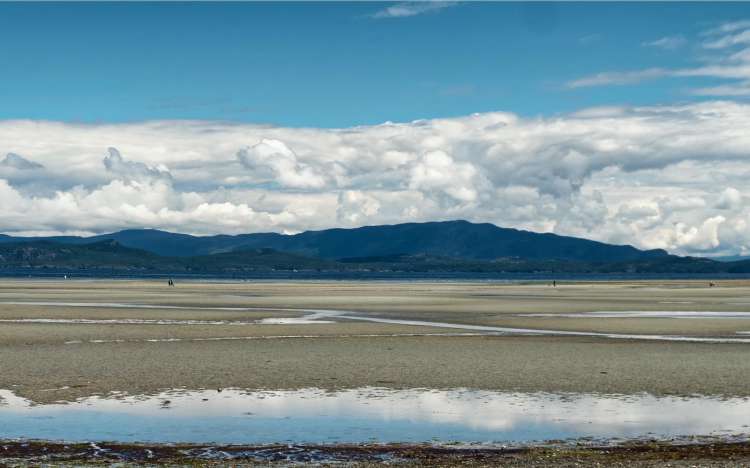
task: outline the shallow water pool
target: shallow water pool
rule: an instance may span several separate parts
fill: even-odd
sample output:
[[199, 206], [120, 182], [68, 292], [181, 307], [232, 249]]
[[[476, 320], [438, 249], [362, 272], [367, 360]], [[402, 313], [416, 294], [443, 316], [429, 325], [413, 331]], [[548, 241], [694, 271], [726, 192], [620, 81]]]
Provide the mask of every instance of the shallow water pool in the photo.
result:
[[608, 439], [705, 435], [738, 435], [747, 432], [750, 421], [750, 400], [741, 398], [671, 397], [577, 394], [513, 393], [466, 390], [397, 390], [364, 388], [334, 392], [312, 389], [289, 391], [249, 392], [238, 390], [171, 391], [151, 396], [131, 396], [93, 397], [67, 404], [35, 405], [7, 390], [0, 390], [0, 439], [27, 439], [169, 443], [264, 444], [272, 443], [323, 444], [381, 442], [467, 442], [522, 443], [558, 439], [586, 438]]

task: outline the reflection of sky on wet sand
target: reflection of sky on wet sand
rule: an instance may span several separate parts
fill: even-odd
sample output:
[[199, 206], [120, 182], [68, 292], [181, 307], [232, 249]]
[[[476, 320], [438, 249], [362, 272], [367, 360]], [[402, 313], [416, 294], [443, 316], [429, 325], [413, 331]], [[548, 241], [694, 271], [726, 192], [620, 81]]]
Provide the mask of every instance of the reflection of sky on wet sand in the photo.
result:
[[[0, 302], [0, 304], [17, 305], [31, 305], [55, 307], [145, 308], [150, 309], [186, 309], [283, 312], [304, 313], [302, 317], [265, 318], [251, 322], [232, 322], [236, 324], [251, 324], [267, 325], [292, 324], [301, 325], [331, 323], [333, 319], [376, 323], [463, 330], [491, 334], [510, 334], [572, 336], [597, 337], [615, 339], [715, 343], [750, 343], [750, 339], [743, 337], [704, 337], [673, 335], [630, 334], [532, 328], [524, 328], [461, 324], [431, 321], [386, 318], [364, 315], [356, 311], [296, 308], [250, 307], [239, 308], [227, 307], [198, 307], [138, 304], [78, 302]], [[634, 317], [649, 317], [649, 314], [660, 314], [664, 317], [670, 316], [684, 318], [673, 314], [685, 314], [689, 312], [669, 311], [628, 311], [623, 312], [591, 312], [567, 314], [520, 314], [529, 317], [626, 317], [630, 313]], [[749, 314], [733, 312], [696, 312], [692, 314], [705, 314], [702, 317], [692, 316], [698, 318], [721, 317], [727, 314], [740, 314], [731, 318], [745, 317]], [[54, 320], [77, 320], [80, 324], [82, 319], [12, 319], [8, 321], [27, 320], [41, 320], [45, 323], [61, 323]], [[121, 342], [125, 340], [90, 340], [89, 343], [102, 343]], [[151, 341], [182, 341], [177, 339], [150, 340]], [[222, 339], [243, 339], [243, 337], [227, 337]], [[72, 341], [65, 344], [79, 344], [79, 341]], [[706, 314], [716, 314], [711, 317]]]
[[258, 324], [268, 324], [291, 325], [310, 324], [333, 323], [332, 321], [324, 320], [325, 319], [342, 315], [346, 312], [330, 310], [304, 310], [308, 313], [302, 317], [284, 318], [267, 318], [258, 320]]
[[517, 314], [517, 316], [526, 317], [546, 317], [577, 318], [731, 318], [750, 319], [750, 312], [707, 311], [595, 311], [591, 312], [569, 313], [531, 313]]
[[102, 302], [72, 302], [50, 301], [0, 301], [0, 304], [6, 305], [25, 306], [67, 307], [100, 308], [113, 308], [117, 309], [124, 308], [129, 309], [133, 308], [140, 309], [157, 309], [198, 310], [233, 311], [243, 311], [266, 310], [261, 308], [251, 307], [216, 307], [194, 306], [182, 306], [170, 305], [148, 304], [114, 303]]
[[727, 432], [738, 434], [749, 430], [745, 425], [750, 423], [750, 400], [737, 398], [732, 399], [659, 397], [647, 395], [620, 396], [502, 393], [486, 391], [389, 390], [367, 388], [332, 393], [314, 389], [294, 391], [245, 392], [236, 390], [188, 392], [173, 391], [150, 397], [90, 398], [70, 404], [34, 405], [6, 390], [0, 390], [0, 438], [23, 438], [167, 442], [266, 443], [278, 442], [311, 443], [363, 442], [375, 440], [383, 442], [461, 441], [466, 442], [518, 442], [585, 437], [605, 438], [704, 435]]
[[69, 319], [47, 318], [30, 318], [26, 319], [0, 319], [0, 323], [39, 324], [68, 324], [89, 325], [93, 324], [112, 325], [248, 325], [257, 323], [257, 321], [206, 320], [187, 320], [165, 319], [87, 319], [83, 318]]

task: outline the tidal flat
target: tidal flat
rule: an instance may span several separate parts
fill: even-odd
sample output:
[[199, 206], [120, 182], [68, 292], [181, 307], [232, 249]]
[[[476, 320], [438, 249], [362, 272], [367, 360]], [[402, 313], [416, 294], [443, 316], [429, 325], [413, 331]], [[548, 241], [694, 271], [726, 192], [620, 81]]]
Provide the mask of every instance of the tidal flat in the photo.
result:
[[[673, 281], [542, 283], [444, 282], [181, 282], [169, 288], [164, 281], [53, 280], [2, 280], [0, 286], [0, 413], [13, 418], [16, 432], [0, 433], [0, 439], [62, 439], [54, 434], [81, 434], [73, 443], [96, 438], [92, 425], [63, 429], [62, 413], [120, 404], [152, 402], [161, 422], [183, 428], [175, 408], [189, 415], [194, 407], [213, 407], [217, 400], [234, 402], [218, 427], [236, 427], [237, 438], [207, 440], [228, 444], [327, 443], [301, 437], [279, 440], [251, 436], [263, 427], [291, 428], [306, 412], [285, 402], [286, 412], [267, 409], [274, 398], [254, 400], [258, 395], [292, 395], [300, 401], [328, 401], [357, 393], [365, 415], [392, 414], [389, 418], [335, 422], [337, 405], [315, 417], [339, 431], [334, 444], [382, 440], [393, 443], [435, 442], [536, 442], [563, 437], [635, 438], [656, 437], [662, 443], [673, 437], [719, 436], [710, 443], [735, 443], [746, 438], [747, 400], [750, 396], [750, 281], [725, 281], [712, 288], [704, 281]], [[205, 436], [146, 439], [147, 430], [130, 421], [125, 435], [103, 430], [101, 439], [120, 442], [199, 443]], [[466, 414], [467, 394], [495, 409], [485, 418], [486, 408], [473, 408], [463, 430], [447, 425], [437, 414]], [[669, 413], [701, 415], [694, 408], [715, 407], [707, 417], [669, 425], [652, 419], [658, 408], [676, 407]], [[409, 408], [409, 397], [394, 406], [388, 398], [411, 393], [432, 403], [418, 418], [392, 408]], [[537, 426], [535, 433], [520, 415], [512, 427], [486, 425], [518, 411]], [[544, 413], [550, 424], [540, 431], [535, 408], [564, 408], [563, 414]], [[73, 414], [73, 421], [113, 420], [111, 415], [85, 412]], [[611, 433], [593, 428], [621, 422], [623, 427]], [[347, 438], [350, 427], [360, 427], [361, 438]], [[128, 420], [121, 409], [117, 420]], [[708, 416], [730, 414], [730, 419]]]
[[[750, 346], [746, 332], [750, 330], [750, 321], [736, 313], [750, 315], [750, 282], [726, 282], [712, 288], [700, 281], [545, 284], [418, 282], [182, 282], [170, 289], [163, 281], [4, 280], [0, 284], [0, 387], [39, 403], [68, 400], [113, 392], [152, 393], [175, 388], [203, 389], [224, 388], [283, 389], [312, 388], [338, 389], [380, 386], [395, 388], [471, 388], [504, 391], [590, 392], [617, 393], [647, 392], [656, 395], [686, 395], [697, 394], [750, 396]], [[452, 324], [455, 328], [364, 321], [368, 318]], [[538, 330], [542, 333], [496, 333], [471, 330], [472, 326]], [[680, 317], [632, 315], [633, 311], [676, 311]], [[733, 312], [732, 316], [683, 317], [686, 312]], [[555, 332], [637, 335], [627, 339], [615, 339], [602, 335], [562, 335]], [[285, 320], [310, 316], [311, 310], [334, 312], [317, 320]], [[729, 340], [725, 342], [678, 341], [682, 338]], [[613, 314], [597, 317], [603, 310]]]

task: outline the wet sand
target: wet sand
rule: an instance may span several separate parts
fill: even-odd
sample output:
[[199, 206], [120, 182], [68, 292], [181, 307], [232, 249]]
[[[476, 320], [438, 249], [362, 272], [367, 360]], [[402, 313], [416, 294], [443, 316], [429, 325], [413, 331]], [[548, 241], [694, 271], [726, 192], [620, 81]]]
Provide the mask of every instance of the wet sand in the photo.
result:
[[[556, 288], [543, 284], [340, 282], [180, 283], [173, 289], [158, 281], [4, 281], [0, 282], [0, 320], [49, 319], [227, 321], [219, 324], [45, 323], [0, 322], [0, 386], [40, 403], [114, 392], [151, 393], [170, 388], [207, 388], [288, 389], [314, 387], [335, 389], [374, 386], [398, 388], [470, 388], [510, 391], [694, 394], [750, 396], [750, 344], [687, 343], [563, 336], [454, 336], [462, 330], [341, 320], [332, 323], [273, 325], [252, 323], [265, 318], [300, 317], [305, 313], [269, 309], [292, 308], [332, 309], [379, 317], [544, 329], [661, 334], [709, 337], [738, 337], [737, 331], [750, 331], [750, 320], [738, 318], [608, 318], [522, 317], [530, 313], [560, 314], [597, 311], [715, 311], [750, 312], [750, 282], [723, 282], [711, 289], [703, 282], [564, 283]], [[86, 302], [134, 304], [130, 307], [88, 307], [9, 304], [13, 302]], [[186, 307], [182, 309], [141, 308], [136, 305]], [[255, 310], [221, 310], [217, 308], [259, 308]]]

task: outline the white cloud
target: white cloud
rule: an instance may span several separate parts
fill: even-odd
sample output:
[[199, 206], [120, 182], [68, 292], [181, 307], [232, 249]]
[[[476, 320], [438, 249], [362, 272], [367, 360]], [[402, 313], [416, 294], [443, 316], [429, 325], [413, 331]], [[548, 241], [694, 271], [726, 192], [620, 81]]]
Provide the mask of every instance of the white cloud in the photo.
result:
[[[728, 83], [701, 87], [687, 87], [687, 94], [706, 96], [750, 96], [749, 86], [750, 80], [750, 21], [742, 20], [723, 24], [701, 33], [704, 54], [698, 58], [700, 64], [694, 67], [674, 68], [666, 68], [654, 67], [640, 70], [608, 71], [598, 73], [569, 81], [566, 86], [571, 89], [597, 86], [630, 85], [650, 80], [666, 78], [704, 78], [728, 80]], [[681, 35], [663, 37], [659, 39], [642, 43], [643, 46], [656, 47], [668, 50], [676, 50], [688, 43], [687, 39]]]
[[314, 168], [299, 161], [296, 154], [283, 142], [275, 139], [264, 139], [257, 144], [240, 150], [237, 155], [238, 159], [242, 165], [258, 177], [275, 180], [284, 187], [301, 188], [322, 188], [326, 183], [324, 176]]
[[647, 80], [669, 76], [671, 72], [667, 70], [659, 68], [652, 68], [643, 70], [616, 72], [604, 72], [574, 80], [566, 84], [570, 88], [575, 88], [596, 86], [609, 85], [625, 85], [638, 83]]
[[716, 27], [703, 32], [702, 36], [721, 35], [733, 32], [737, 30], [750, 28], [750, 20], [738, 20], [740, 21], [727, 22], [723, 23]]
[[723, 210], [727, 210], [740, 208], [742, 205], [743, 199], [742, 195], [740, 191], [732, 187], [727, 187], [721, 194], [716, 204], [716, 208]]
[[45, 169], [0, 173], [0, 232], [105, 232], [124, 228], [149, 227], [199, 234], [275, 231], [288, 232], [333, 227], [459, 218], [539, 231], [548, 231], [683, 253], [734, 253], [750, 247], [750, 212], [740, 191], [750, 176], [750, 133], [750, 105], [727, 102], [708, 102], [680, 106], [597, 108], [549, 118], [523, 118], [504, 112], [340, 129], [290, 128], [235, 123], [170, 121], [106, 125], [86, 125], [24, 121], [0, 121], [0, 153], [17, 152]]
[[648, 47], [653, 47], [662, 49], [667, 50], [675, 50], [680, 48], [687, 44], [687, 40], [684, 36], [680, 35], [673, 36], [667, 36], [651, 41], [647, 41], [642, 43], [643, 46]]
[[400, 18], [409, 17], [429, 13], [434, 13], [449, 7], [455, 6], [459, 3], [455, 1], [426, 1], [411, 1], [398, 3], [387, 7], [372, 14], [371, 17], [376, 19], [391, 18]]
[[381, 204], [377, 198], [364, 192], [356, 190], [349, 190], [339, 193], [337, 213], [337, 220], [345, 226], [359, 226], [376, 216], [380, 210]]
[[734, 84], [713, 86], [707, 87], [694, 88], [690, 90], [690, 93], [695, 95], [702, 96], [728, 97], [730, 96], [734, 97], [743, 96], [750, 96], [750, 80]]
[[459, 163], [443, 151], [430, 151], [421, 156], [412, 166], [410, 171], [409, 184], [410, 189], [446, 195], [459, 202], [474, 202], [478, 196], [477, 185], [483, 183], [478, 180], [478, 172], [472, 164], [467, 162]]
[[719, 226], [727, 220], [722, 216], [717, 216], [706, 219], [700, 226], [688, 226], [683, 223], [676, 223], [673, 234], [673, 245], [677, 245], [689, 248], [696, 251], [704, 251], [713, 249], [719, 246], [720, 242], [718, 234]]
[[750, 43], [750, 26], [746, 26], [746, 29], [736, 33], [729, 34], [712, 39], [705, 43], [704, 42], [704, 47], [708, 49], [721, 49], [737, 45], [740, 45]]
[[171, 180], [171, 175], [167, 167], [162, 164], [155, 166], [150, 166], [141, 162], [125, 160], [116, 148], [111, 147], [107, 149], [108, 153], [103, 160], [104, 166], [108, 172], [121, 179], [138, 181], [149, 180]]

